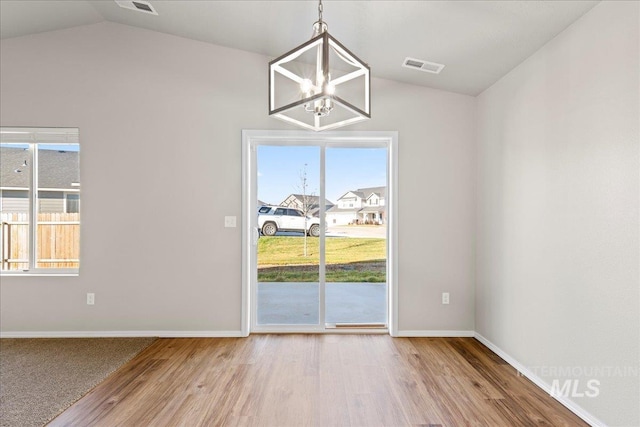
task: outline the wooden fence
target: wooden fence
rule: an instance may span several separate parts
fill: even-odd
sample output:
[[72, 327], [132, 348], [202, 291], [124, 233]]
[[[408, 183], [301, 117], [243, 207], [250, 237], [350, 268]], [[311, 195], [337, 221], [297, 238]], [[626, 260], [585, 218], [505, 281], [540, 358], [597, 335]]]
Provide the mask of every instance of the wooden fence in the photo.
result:
[[[79, 240], [80, 226], [78, 213], [39, 213], [37, 219], [36, 268], [79, 268]], [[1, 270], [25, 270], [29, 268], [29, 217], [27, 213], [1, 213], [0, 218], [0, 248]]]

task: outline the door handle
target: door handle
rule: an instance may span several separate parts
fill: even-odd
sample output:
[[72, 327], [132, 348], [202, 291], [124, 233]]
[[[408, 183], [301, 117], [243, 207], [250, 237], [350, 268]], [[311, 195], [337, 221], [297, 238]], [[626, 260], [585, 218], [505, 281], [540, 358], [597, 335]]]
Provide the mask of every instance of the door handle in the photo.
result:
[[254, 246], [258, 246], [257, 245], [260, 235], [259, 228], [257, 227], [253, 227], [252, 230], [252, 234], [253, 240], [252, 242]]

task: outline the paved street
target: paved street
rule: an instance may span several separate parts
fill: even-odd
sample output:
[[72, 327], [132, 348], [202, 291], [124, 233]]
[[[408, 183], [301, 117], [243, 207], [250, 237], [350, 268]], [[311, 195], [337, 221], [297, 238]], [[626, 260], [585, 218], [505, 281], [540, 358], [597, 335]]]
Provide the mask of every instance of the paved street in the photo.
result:
[[362, 225], [347, 225], [345, 226], [329, 226], [327, 232], [327, 237], [353, 237], [376, 238], [386, 238], [386, 226]]
[[[348, 237], [371, 238], [386, 238], [386, 226], [360, 225], [355, 225], [351, 226], [336, 226], [328, 227], [326, 234], [327, 237]], [[303, 237], [303, 233], [301, 232], [278, 231], [275, 236]]]

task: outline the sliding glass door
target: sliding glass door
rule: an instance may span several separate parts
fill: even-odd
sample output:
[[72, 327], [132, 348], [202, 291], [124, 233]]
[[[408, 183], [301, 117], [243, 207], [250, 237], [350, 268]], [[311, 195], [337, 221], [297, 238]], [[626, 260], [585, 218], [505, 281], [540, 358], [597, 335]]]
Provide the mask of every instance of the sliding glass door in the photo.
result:
[[389, 203], [392, 198], [390, 170], [390, 153], [392, 138], [344, 138], [345, 133], [314, 134], [297, 132], [295, 138], [245, 138], [245, 214], [243, 219], [247, 226], [244, 242], [247, 264], [244, 277], [248, 284], [245, 302], [250, 311], [244, 320], [247, 332], [308, 331], [318, 332], [336, 328], [387, 328], [389, 324], [390, 281], [389, 244], [391, 212]]
[[260, 235], [257, 247], [257, 325], [319, 325], [320, 319], [319, 237], [318, 198], [317, 194], [320, 183], [319, 163], [320, 146], [281, 146], [259, 145], [257, 149], [257, 219], [257, 231]]
[[387, 283], [386, 276], [387, 254], [386, 210], [387, 178], [387, 148], [335, 148], [327, 147], [325, 157], [325, 184], [334, 204], [326, 212], [328, 237], [325, 252], [326, 283], [325, 288], [325, 322], [327, 327], [387, 327]]

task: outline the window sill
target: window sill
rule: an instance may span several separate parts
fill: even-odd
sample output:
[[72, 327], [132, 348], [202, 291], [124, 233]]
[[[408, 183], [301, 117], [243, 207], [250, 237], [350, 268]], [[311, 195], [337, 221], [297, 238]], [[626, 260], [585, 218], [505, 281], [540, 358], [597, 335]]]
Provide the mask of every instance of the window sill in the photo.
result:
[[28, 277], [32, 276], [47, 277], [49, 276], [54, 277], [70, 277], [79, 276], [79, 271], [40, 271], [36, 272], [30, 271], [0, 271], [0, 277]]

